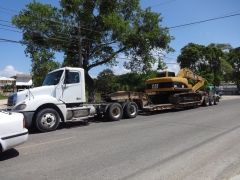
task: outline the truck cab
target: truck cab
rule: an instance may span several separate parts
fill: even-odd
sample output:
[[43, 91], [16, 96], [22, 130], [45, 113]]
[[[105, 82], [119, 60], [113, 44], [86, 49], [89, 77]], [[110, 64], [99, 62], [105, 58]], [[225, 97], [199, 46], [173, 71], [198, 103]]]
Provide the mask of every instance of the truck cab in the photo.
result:
[[24, 115], [26, 123], [26, 127], [30, 127], [34, 124], [39, 130], [43, 132], [55, 130], [57, 127], [60, 121], [64, 122], [78, 118], [84, 116], [89, 116], [91, 107], [86, 107], [82, 104], [86, 102], [85, 91], [85, 87], [84, 70], [81, 68], [77, 68], [65, 67], [50, 72], [46, 77], [42, 85], [42, 86], [29, 89], [25, 91], [18, 92], [9, 96], [7, 105], [9, 110], [22, 113]]

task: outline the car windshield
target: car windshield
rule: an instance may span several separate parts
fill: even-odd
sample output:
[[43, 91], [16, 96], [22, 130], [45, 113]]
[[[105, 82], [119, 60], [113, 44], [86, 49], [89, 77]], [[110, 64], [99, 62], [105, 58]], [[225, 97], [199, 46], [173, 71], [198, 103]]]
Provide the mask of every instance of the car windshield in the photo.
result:
[[58, 84], [61, 78], [63, 71], [64, 70], [61, 70], [54, 72], [47, 75], [43, 83], [43, 86], [56, 85]]

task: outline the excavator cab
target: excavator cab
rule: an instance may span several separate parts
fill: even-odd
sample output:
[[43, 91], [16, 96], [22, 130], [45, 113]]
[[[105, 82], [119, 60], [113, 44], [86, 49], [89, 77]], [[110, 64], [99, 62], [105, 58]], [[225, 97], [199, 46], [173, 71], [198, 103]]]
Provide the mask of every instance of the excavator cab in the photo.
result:
[[175, 72], [162, 71], [164, 72], [159, 72], [157, 73], [157, 77], [175, 77]]

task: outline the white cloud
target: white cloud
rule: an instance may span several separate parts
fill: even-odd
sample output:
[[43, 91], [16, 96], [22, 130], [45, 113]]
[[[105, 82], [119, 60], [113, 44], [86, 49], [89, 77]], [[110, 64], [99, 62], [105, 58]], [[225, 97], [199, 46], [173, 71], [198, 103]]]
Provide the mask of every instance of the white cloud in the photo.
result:
[[168, 68], [167, 70], [173, 72], [175, 72], [176, 75], [179, 71], [180, 69], [180, 67], [178, 63], [177, 64], [175, 60], [172, 60], [168, 62], [170, 64], [167, 64]]
[[125, 74], [131, 71], [129, 70], [128, 70], [122, 66], [123, 67], [117, 66], [112, 67], [111, 69], [114, 73], [116, 75], [120, 75]]
[[[165, 61], [168, 68], [167, 67], [167, 71], [174, 72], [175, 72], [176, 75], [179, 71], [180, 69], [180, 68], [179, 64], [175, 62], [177, 61], [173, 59], [174, 60], [171, 60]], [[157, 69], [158, 65], [158, 63], [155, 63], [152, 69], [155, 70]]]
[[10, 78], [8, 77], [16, 76], [16, 74], [22, 74], [22, 72], [20, 72], [14, 69], [15, 68], [11, 65], [7, 65], [9, 66], [6, 66], [4, 70], [0, 70], [0, 77], [5, 77]]
[[176, 75], [178, 72], [179, 72], [180, 68], [178, 64], [169, 64], [168, 67], [168, 71], [175, 72]]

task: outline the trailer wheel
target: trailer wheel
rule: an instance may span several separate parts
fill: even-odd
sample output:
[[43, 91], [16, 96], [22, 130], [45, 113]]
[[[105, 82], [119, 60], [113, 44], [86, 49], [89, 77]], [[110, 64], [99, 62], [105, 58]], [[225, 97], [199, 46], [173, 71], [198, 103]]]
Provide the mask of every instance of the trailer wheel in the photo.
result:
[[215, 95], [214, 100], [214, 105], [217, 105], [219, 101], [219, 97], [216, 97]]
[[56, 130], [60, 122], [60, 118], [58, 112], [51, 108], [47, 108], [38, 112], [37, 116], [36, 117], [36, 121], [35, 125], [38, 130], [42, 132], [48, 132]]
[[118, 103], [114, 103], [110, 105], [109, 106], [107, 110], [106, 115], [107, 119], [113, 121], [117, 121], [121, 119], [123, 115], [123, 113], [122, 106]]
[[214, 98], [211, 96], [209, 99], [209, 104], [211, 107], [214, 103]]
[[203, 106], [209, 106], [209, 98], [208, 97], [204, 97], [203, 104]]
[[135, 118], [137, 116], [138, 112], [138, 107], [136, 103], [134, 102], [128, 102], [125, 106], [123, 110], [123, 113], [124, 117], [129, 118]]

